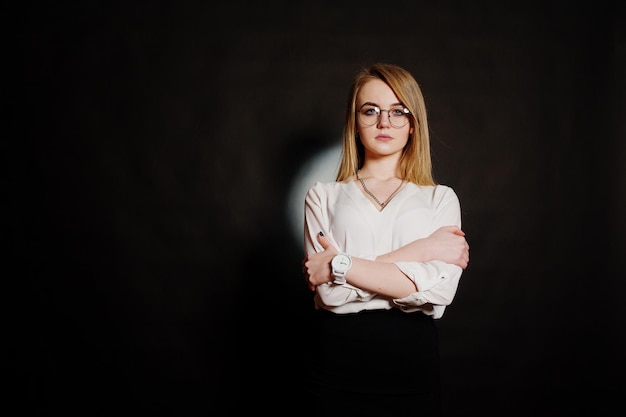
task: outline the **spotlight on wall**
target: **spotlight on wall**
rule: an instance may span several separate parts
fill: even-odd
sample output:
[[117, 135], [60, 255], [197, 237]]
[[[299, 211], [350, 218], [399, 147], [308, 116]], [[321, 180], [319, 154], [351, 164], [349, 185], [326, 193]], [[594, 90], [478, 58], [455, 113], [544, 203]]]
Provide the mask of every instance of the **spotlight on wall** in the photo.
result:
[[317, 181], [326, 182], [335, 180], [340, 160], [341, 146], [336, 145], [325, 149], [312, 156], [301, 168], [295, 177], [291, 185], [287, 209], [287, 215], [289, 219], [292, 234], [297, 243], [301, 246], [303, 245], [304, 217], [304, 200], [307, 192], [312, 185]]

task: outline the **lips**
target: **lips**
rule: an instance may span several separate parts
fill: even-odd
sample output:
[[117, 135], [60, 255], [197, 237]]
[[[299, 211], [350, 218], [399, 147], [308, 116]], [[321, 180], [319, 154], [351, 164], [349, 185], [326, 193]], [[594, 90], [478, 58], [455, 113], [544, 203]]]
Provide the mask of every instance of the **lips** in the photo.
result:
[[391, 136], [383, 134], [381, 134], [376, 136], [376, 140], [386, 142], [391, 141], [393, 138]]

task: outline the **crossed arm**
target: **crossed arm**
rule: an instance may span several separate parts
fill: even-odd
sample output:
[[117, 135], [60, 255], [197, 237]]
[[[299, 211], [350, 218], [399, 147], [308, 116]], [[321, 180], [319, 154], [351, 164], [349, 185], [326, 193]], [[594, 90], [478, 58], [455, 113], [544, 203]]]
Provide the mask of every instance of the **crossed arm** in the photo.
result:
[[[352, 257], [352, 266], [346, 275], [348, 283], [359, 288], [393, 298], [402, 298], [419, 290], [414, 282], [405, 275], [394, 263], [402, 261], [427, 262], [437, 260], [456, 265], [463, 269], [467, 268], [469, 261], [469, 245], [465, 238], [465, 234], [458, 226], [443, 226], [425, 238], [415, 240], [408, 244], [391, 252], [379, 256], [374, 260], [370, 260]], [[314, 292], [316, 286], [333, 281], [330, 266], [331, 259], [339, 252], [336, 248], [332, 246], [326, 237], [320, 234], [318, 240], [324, 251], [308, 254], [303, 260], [303, 268], [309, 288]], [[382, 275], [385, 279], [381, 280]]]

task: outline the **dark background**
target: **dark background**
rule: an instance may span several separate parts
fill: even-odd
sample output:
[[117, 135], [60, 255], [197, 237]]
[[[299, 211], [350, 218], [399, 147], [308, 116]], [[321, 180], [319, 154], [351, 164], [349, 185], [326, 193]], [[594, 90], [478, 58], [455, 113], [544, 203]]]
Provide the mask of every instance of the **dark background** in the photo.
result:
[[[300, 274], [301, 244], [289, 229], [288, 192], [299, 169], [315, 152], [339, 142], [349, 85], [357, 68], [379, 60], [407, 67], [421, 84], [429, 111], [436, 180], [453, 187], [460, 197], [472, 258], [453, 304], [439, 322], [445, 416], [609, 415], [624, 396], [625, 254], [626, 65], [625, 8], [617, 2], [447, 2], [421, 1], [320, 3], [316, 2], [128, 2], [85, 1], [75, 4], [42, 2], [3, 7], [5, 62], [3, 166], [3, 243], [7, 266], [3, 281], [2, 374], [6, 384], [3, 403], [31, 415], [111, 416], [126, 412], [156, 416], [239, 415], [245, 410], [303, 416], [308, 406], [301, 389], [301, 369], [311, 355], [304, 340], [311, 301]], [[413, 376], [398, 371], [396, 385]]]

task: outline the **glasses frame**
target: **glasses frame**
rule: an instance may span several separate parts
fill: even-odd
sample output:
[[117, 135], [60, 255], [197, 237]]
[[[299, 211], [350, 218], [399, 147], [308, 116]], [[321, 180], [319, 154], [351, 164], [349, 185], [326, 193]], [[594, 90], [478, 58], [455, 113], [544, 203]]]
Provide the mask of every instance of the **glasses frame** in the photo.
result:
[[[401, 128], [405, 126], [410, 123], [410, 118], [411, 112], [407, 108], [403, 106], [399, 106], [388, 109], [381, 109], [380, 107], [373, 105], [369, 103], [364, 103], [357, 111], [357, 120], [365, 126], [373, 126], [380, 123], [382, 117], [382, 113], [386, 111], [388, 120], [390, 125], [395, 128]], [[364, 122], [361, 118], [361, 115], [364, 115], [363, 110], [364, 106], [370, 106], [374, 109], [377, 114], [376, 120], [372, 123], [369, 124]], [[392, 121], [391, 116], [391, 110], [398, 110], [398, 109], [402, 110], [402, 111], [406, 117], [406, 123], [400, 126], [395, 125]]]

